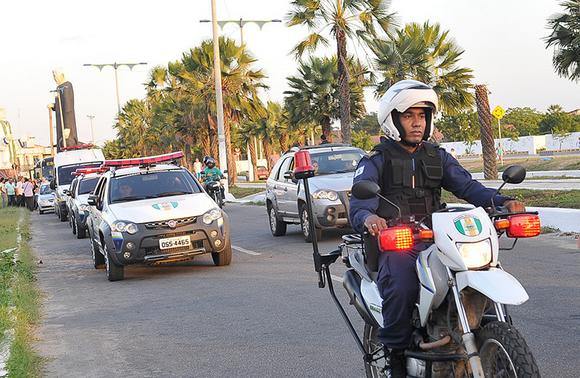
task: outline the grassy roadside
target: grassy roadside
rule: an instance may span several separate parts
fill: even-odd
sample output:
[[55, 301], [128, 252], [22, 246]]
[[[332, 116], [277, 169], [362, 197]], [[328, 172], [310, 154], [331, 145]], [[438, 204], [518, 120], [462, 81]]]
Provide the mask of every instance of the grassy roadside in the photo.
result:
[[[16, 264], [13, 263], [14, 252], [0, 254], [0, 335], [4, 336], [7, 329], [14, 329], [14, 337], [10, 350], [10, 356], [6, 367], [9, 373], [9, 377], [40, 377], [42, 359], [33, 351], [33, 328], [38, 322], [40, 315], [40, 293], [37, 287], [35, 275], [36, 267], [34, 257], [28, 243], [30, 239], [29, 218], [29, 212], [24, 209], [9, 208], [0, 210], [0, 252], [17, 246], [17, 226], [20, 215], [23, 220], [20, 226], [21, 243]], [[10, 316], [10, 309], [13, 305], [12, 316]]]
[[238, 199], [254, 194], [262, 192], [266, 189], [264, 188], [250, 188], [234, 186], [230, 186], [229, 190], [232, 195]]
[[[580, 155], [575, 156], [561, 156], [545, 157], [533, 156], [520, 158], [508, 159], [504, 160], [504, 166], [500, 165], [498, 160], [498, 170], [502, 171], [510, 165], [521, 165], [529, 171], [576, 170], [580, 169]], [[477, 159], [475, 160], [461, 160], [459, 161], [461, 165], [471, 172], [483, 172], [483, 163], [482, 159]]]
[[[540, 190], [518, 189], [511, 189], [509, 190], [502, 190], [502, 194], [513, 197], [524, 202], [526, 206], [541, 207], [548, 207], [567, 208], [580, 209], [580, 190], [561, 191], [553, 190]], [[465, 201], [460, 200], [451, 193], [443, 190], [442, 195], [442, 201], [449, 203], [465, 203]]]

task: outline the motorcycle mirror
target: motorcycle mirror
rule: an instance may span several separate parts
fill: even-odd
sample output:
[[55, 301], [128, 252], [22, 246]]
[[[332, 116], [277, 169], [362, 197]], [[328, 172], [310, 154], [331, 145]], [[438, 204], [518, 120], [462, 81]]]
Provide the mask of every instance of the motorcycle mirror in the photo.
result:
[[513, 165], [505, 169], [502, 175], [502, 179], [505, 183], [516, 184], [523, 182], [526, 176], [526, 171], [524, 167], [517, 165]]
[[369, 199], [374, 197], [381, 192], [380, 186], [376, 183], [368, 180], [364, 180], [356, 183], [352, 188], [352, 195], [359, 199]]

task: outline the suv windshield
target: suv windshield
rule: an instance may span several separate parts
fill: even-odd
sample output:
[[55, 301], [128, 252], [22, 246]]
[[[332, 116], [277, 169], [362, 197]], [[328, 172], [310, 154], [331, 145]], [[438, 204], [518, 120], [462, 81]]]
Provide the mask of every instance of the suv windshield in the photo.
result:
[[94, 190], [98, 180], [98, 178], [94, 177], [96, 178], [92, 178], [84, 179], [80, 182], [78, 192], [79, 195], [83, 194], [87, 194]]
[[75, 170], [79, 168], [83, 168], [100, 167], [103, 162], [92, 162], [90, 163], [84, 163], [64, 166], [58, 167], [58, 185], [70, 185], [74, 177], [72, 174]]
[[311, 160], [315, 170], [315, 175], [320, 175], [342, 173], [352, 172], [355, 171], [359, 161], [365, 154], [363, 150], [357, 149], [351, 149], [353, 150], [331, 151], [318, 153], [312, 152], [311, 155]]
[[127, 176], [113, 177], [110, 184], [110, 203], [115, 203], [153, 198], [166, 197], [185, 194], [200, 193], [201, 190], [187, 171], [181, 169], [177, 170], [165, 171], [137, 174]]

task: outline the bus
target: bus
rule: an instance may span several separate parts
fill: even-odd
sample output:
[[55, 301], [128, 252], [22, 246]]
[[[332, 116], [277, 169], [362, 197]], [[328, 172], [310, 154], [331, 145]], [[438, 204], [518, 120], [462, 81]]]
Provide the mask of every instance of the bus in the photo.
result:
[[45, 178], [50, 181], [54, 176], [54, 161], [53, 157], [47, 157], [36, 162], [35, 166], [33, 170], [33, 178], [36, 179]]

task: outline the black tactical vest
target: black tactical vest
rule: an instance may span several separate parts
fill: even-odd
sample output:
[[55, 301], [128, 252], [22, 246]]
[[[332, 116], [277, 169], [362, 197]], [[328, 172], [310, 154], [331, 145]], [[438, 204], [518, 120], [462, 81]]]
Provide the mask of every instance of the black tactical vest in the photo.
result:
[[[383, 170], [381, 174], [381, 194], [400, 207], [403, 218], [413, 215], [418, 220], [432, 213], [440, 208], [441, 184], [443, 174], [442, 161], [437, 147], [430, 143], [424, 141], [416, 152], [412, 154], [403, 149], [397, 142], [390, 140], [383, 141], [372, 149], [383, 154]], [[381, 199], [377, 214], [386, 219], [392, 219], [398, 217], [397, 209]]]

